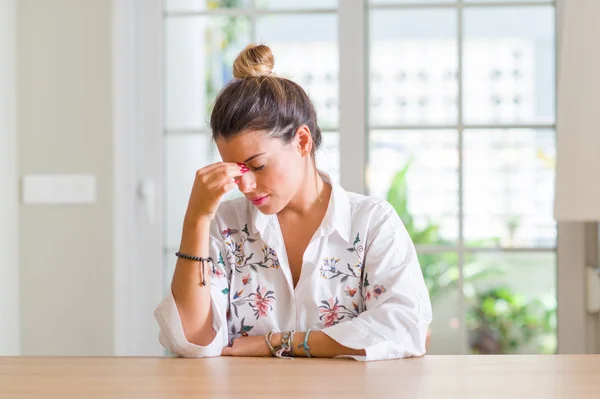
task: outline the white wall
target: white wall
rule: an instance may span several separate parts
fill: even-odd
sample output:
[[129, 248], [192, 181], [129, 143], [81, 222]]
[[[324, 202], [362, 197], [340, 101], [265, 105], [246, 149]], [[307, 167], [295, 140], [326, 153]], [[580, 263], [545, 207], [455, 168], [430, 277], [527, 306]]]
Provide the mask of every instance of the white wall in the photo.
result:
[[16, 111], [15, 82], [16, 73], [15, 44], [16, 37], [15, 10], [15, 0], [0, 0], [0, 222], [0, 356], [19, 355], [19, 294], [17, 240], [18, 231], [17, 206], [18, 208], [17, 177]]
[[19, 0], [18, 5], [18, 80], [19, 176], [41, 173], [55, 173], [94, 174], [97, 184], [97, 202], [92, 205], [20, 205], [20, 222], [19, 244], [20, 267], [21, 351], [23, 355], [111, 355], [114, 351], [112, 204], [113, 168], [111, 14], [111, 0]]

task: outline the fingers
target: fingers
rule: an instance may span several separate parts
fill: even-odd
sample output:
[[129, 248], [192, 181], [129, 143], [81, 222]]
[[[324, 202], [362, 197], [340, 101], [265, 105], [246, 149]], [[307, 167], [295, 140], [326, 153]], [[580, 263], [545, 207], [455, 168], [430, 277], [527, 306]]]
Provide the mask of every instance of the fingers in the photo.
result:
[[210, 169], [202, 168], [197, 173], [197, 177], [204, 186], [211, 189], [216, 189], [234, 181], [237, 178], [243, 175], [240, 167], [235, 164], [225, 163], [209, 165]]
[[224, 347], [222, 351], [221, 356], [233, 356], [233, 348], [229, 347]]
[[242, 169], [239, 165], [235, 163], [230, 163], [221, 162], [209, 165], [197, 171], [201, 175], [214, 175], [225, 174], [233, 178], [233, 177], [242, 175]]
[[199, 170], [205, 172], [205, 173], [209, 173], [220, 168], [222, 168], [225, 166], [237, 166], [237, 164], [235, 163], [217, 162], [212, 164], [211, 164], [204, 167]]
[[237, 183], [235, 182], [229, 182], [222, 186], [223, 192], [223, 193], [227, 193], [237, 186]]
[[230, 191], [237, 186], [236, 179], [228, 178], [220, 178], [222, 179], [215, 180], [210, 183], [206, 186], [209, 190], [213, 190], [218, 193], [222, 195]]

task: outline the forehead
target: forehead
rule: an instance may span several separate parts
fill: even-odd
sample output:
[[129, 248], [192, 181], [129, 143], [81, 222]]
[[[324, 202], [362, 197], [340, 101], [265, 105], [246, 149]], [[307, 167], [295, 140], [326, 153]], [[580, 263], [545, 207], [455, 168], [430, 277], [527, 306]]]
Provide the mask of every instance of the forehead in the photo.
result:
[[262, 131], [247, 131], [234, 136], [234, 137], [227, 139], [220, 137], [215, 141], [220, 154], [224, 162], [238, 162], [242, 163], [247, 159], [261, 153], [269, 154], [281, 146], [281, 141], [275, 138], [268, 137], [266, 133]]

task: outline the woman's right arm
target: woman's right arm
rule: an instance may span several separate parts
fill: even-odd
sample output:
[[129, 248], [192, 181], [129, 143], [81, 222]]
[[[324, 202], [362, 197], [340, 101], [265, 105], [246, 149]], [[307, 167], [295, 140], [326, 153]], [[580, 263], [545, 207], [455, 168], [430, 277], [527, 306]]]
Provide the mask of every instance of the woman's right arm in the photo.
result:
[[[186, 339], [191, 343], [202, 346], [206, 346], [214, 340], [216, 333], [213, 328], [213, 316], [211, 304], [210, 277], [211, 266], [209, 262], [204, 263], [205, 268], [204, 273], [206, 285], [201, 286], [200, 274], [201, 262], [178, 258], [171, 286], [172, 294], [176, 304]], [[179, 251], [185, 254], [201, 257], [209, 257], [209, 241], [210, 219], [204, 221], [194, 222], [185, 221], [182, 233], [182, 239]]]
[[[182, 356], [218, 356], [223, 346], [219, 341], [226, 340], [227, 336], [226, 332], [222, 332], [223, 337], [216, 337], [220, 330], [226, 331], [223, 322], [226, 310], [226, 296], [222, 292], [222, 285], [226, 283], [226, 272], [220, 263], [213, 266], [221, 271], [220, 277], [211, 276], [212, 264], [204, 261], [204, 271], [205, 287], [201, 283], [201, 262], [178, 258], [171, 286], [171, 294], [160, 304], [155, 313], [161, 329], [160, 341], [168, 350]], [[237, 164], [218, 163], [199, 170], [196, 175], [184, 221], [179, 252], [198, 257], [212, 257], [216, 263], [222, 249], [214, 217], [222, 196], [236, 186], [233, 180], [243, 173]], [[211, 283], [211, 277], [219, 280]]]

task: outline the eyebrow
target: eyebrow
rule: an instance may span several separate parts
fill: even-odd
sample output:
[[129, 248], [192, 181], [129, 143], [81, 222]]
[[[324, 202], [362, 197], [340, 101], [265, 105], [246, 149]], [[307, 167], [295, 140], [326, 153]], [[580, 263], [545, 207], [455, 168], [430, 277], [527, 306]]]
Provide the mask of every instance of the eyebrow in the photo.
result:
[[254, 159], [260, 156], [266, 154], [264, 153], [259, 153], [261, 154], [257, 154], [250, 157], [243, 162], [244, 164], [249, 162]]

